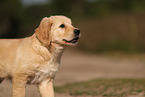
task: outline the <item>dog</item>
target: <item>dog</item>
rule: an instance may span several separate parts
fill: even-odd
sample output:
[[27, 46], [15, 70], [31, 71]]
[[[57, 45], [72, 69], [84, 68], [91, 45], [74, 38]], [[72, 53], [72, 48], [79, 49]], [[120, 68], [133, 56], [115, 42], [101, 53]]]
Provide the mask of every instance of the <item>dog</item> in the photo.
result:
[[41, 97], [55, 97], [54, 93], [53, 84], [53, 83], [55, 76], [60, 64], [60, 60], [63, 52], [66, 47], [70, 46], [74, 46], [77, 44], [80, 37], [80, 31], [79, 29], [72, 26], [72, 22], [70, 21], [72, 20], [67, 17], [63, 16], [52, 16], [48, 17], [44, 17], [41, 21], [39, 26], [35, 29], [35, 33], [32, 36], [20, 39], [0, 39], [0, 82], [2, 82], [5, 78], [10, 77], [12, 78], [12, 97], [25, 97], [25, 88], [27, 83], [31, 84], [35, 84], [38, 85]]

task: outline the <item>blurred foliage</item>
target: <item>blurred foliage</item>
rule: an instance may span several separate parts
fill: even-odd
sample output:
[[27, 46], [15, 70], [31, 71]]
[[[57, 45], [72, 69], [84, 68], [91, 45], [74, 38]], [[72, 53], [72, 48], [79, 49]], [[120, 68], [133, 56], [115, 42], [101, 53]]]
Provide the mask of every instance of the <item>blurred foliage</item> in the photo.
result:
[[0, 37], [6, 36], [4, 37], [9, 38], [9, 37], [13, 38], [16, 37], [19, 31], [20, 16], [21, 8], [21, 3], [17, 0], [1, 0], [0, 3]]
[[78, 47], [82, 50], [95, 52], [110, 51], [116, 50], [129, 52], [144, 51], [145, 51], [145, 38], [144, 40], [145, 34], [144, 35], [145, 29], [144, 30], [145, 25], [145, 18], [144, 20], [145, 14], [145, 0], [52, 0], [43, 4], [37, 4], [29, 6], [23, 5], [20, 0], [1, 0], [0, 3], [0, 38], [18, 38], [32, 35], [34, 32], [35, 28], [37, 28], [42, 18], [46, 16], [48, 17], [51, 15], [64, 15], [70, 17], [75, 25], [76, 26], [81, 29], [82, 33], [82, 37], [80, 41], [80, 43]]

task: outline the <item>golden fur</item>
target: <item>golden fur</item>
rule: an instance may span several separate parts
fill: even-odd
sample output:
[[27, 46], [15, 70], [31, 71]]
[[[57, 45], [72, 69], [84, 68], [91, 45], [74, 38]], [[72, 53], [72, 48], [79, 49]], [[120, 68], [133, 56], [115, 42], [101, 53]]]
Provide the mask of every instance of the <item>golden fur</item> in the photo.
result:
[[[58, 69], [60, 63], [60, 59], [63, 51], [66, 46], [73, 46], [77, 44], [77, 40], [75, 43], [68, 42], [76, 37], [76, 35], [74, 35], [74, 30], [77, 28], [74, 28], [71, 24], [71, 20], [68, 18], [64, 16], [52, 16], [48, 18], [47, 17], [43, 18], [39, 26], [35, 31], [35, 33], [31, 36], [26, 38], [20, 39], [1, 39], [0, 42], [0, 81], [1, 83], [3, 79], [7, 77], [12, 77], [12, 85], [13, 83], [12, 92], [12, 97], [25, 97], [25, 87], [27, 83], [33, 84], [37, 84], [39, 88], [41, 96], [42, 97], [54, 97], [53, 86], [53, 80]], [[65, 25], [65, 27], [60, 27], [61, 23]]]

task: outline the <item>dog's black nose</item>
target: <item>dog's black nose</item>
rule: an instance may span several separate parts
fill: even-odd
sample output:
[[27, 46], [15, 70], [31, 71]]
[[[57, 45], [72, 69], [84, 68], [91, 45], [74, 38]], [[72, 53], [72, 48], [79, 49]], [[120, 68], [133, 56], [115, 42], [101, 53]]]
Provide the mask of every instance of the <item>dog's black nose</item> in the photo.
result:
[[80, 30], [79, 29], [75, 29], [74, 31], [75, 35], [79, 35], [80, 34]]

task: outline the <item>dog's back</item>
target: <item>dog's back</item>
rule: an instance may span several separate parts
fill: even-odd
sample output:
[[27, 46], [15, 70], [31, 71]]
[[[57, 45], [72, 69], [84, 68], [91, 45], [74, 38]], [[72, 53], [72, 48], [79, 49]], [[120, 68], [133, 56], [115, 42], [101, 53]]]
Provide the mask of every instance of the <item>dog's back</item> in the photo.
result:
[[14, 63], [16, 55], [17, 48], [18, 48], [21, 41], [22, 40], [17, 39], [19, 40], [13, 39], [1, 39], [0, 42], [0, 78], [3, 78], [9, 75], [10, 75], [10, 73], [12, 69], [15, 64]]

